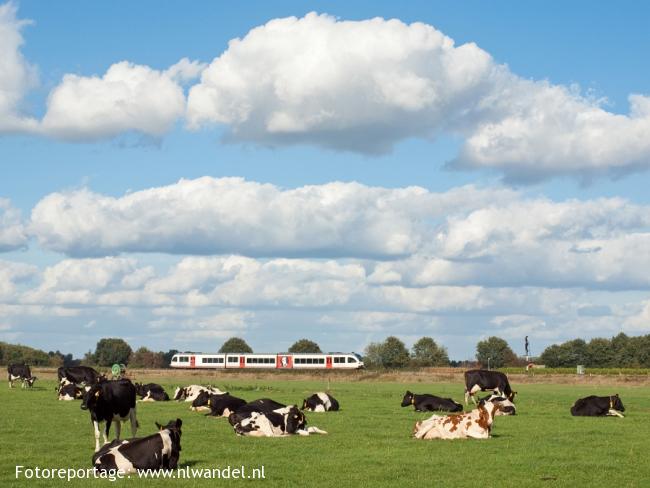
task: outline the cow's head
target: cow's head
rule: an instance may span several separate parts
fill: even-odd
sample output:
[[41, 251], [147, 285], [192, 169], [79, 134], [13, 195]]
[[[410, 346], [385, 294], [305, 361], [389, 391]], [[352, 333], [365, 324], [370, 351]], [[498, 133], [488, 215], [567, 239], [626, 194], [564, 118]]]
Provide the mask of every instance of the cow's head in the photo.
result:
[[31, 376], [30, 378], [26, 378], [25, 381], [30, 388], [31, 386], [32, 388], [33, 384], [37, 378], [36, 376]]
[[402, 401], [401, 406], [404, 407], [408, 406], [414, 403], [414, 394], [411, 392], [407, 390], [407, 391], [404, 396]]
[[306, 418], [303, 412], [301, 412], [295, 405], [290, 407], [288, 412], [285, 415], [285, 432], [291, 434], [295, 434], [299, 430], [303, 430], [306, 425]]
[[200, 392], [198, 396], [193, 400], [191, 407], [191, 409], [195, 409], [199, 407], [205, 406], [209, 406], [210, 400], [210, 396], [211, 396], [210, 392], [204, 390]]
[[610, 397], [610, 404], [609, 408], [620, 412], [624, 412], [625, 408], [618, 394], [614, 394], [616, 395]]
[[174, 420], [169, 421], [167, 425], [163, 426], [157, 422], [155, 423], [159, 430], [160, 431], [167, 431], [171, 441], [171, 452], [168, 454], [169, 458], [169, 469], [176, 469], [180, 455], [181, 447], [180, 443], [182, 432], [181, 433], [182, 420], [178, 418], [174, 422]]
[[83, 400], [81, 406], [81, 410], [94, 410], [101, 398], [102, 392], [102, 384], [95, 384], [86, 391], [83, 396]]
[[178, 387], [177, 387], [175, 391], [173, 399], [179, 401], [185, 399], [187, 396], [186, 388]]
[[516, 397], [517, 393], [516, 391], [512, 391], [508, 396], [507, 394], [507, 400], [514, 403], [515, 395]]

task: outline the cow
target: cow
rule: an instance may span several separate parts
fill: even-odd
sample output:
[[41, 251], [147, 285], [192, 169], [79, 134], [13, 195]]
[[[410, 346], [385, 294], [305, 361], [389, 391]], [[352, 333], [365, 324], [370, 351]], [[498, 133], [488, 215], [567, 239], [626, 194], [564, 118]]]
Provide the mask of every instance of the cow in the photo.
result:
[[165, 427], [155, 422], [160, 431], [147, 437], [122, 440], [117, 439], [105, 445], [92, 456], [93, 468], [98, 472], [114, 472], [118, 470], [127, 475], [140, 470], [177, 469], [181, 448], [181, 431], [182, 421], [178, 418], [174, 421], [170, 421]]
[[91, 385], [96, 383], [103, 376], [94, 369], [87, 366], [73, 366], [69, 367], [59, 367], [57, 371], [58, 380], [60, 384], [71, 383], [77, 385]]
[[81, 409], [89, 411], [94, 428], [96, 445], [94, 451], [98, 451], [100, 447], [99, 440], [100, 433], [99, 426], [101, 422], [106, 422], [103, 434], [105, 443], [107, 443], [111, 424], [115, 420], [116, 439], [120, 439], [121, 423], [130, 419], [131, 435], [135, 437], [138, 425], [136, 415], [136, 389], [129, 379], [111, 380], [113, 381], [104, 380], [93, 385], [84, 395]]
[[154, 383], [145, 384], [135, 383], [136, 393], [141, 397], [141, 401], [169, 401], [169, 397], [162, 386]]
[[303, 404], [301, 409], [313, 412], [338, 411], [340, 407], [338, 401], [330, 395], [324, 392], [318, 392], [303, 400]]
[[[70, 401], [74, 400], [83, 399], [84, 390], [75, 385], [71, 383], [61, 385], [58, 389], [58, 401]], [[89, 389], [91, 387], [85, 387]]]
[[491, 394], [480, 400], [484, 402], [490, 401], [491, 402], [500, 404], [501, 408], [497, 411], [496, 416], [507, 416], [516, 415], [516, 406], [512, 401], [505, 397], [500, 396], [495, 394]]
[[570, 410], [573, 416], [616, 416], [621, 418], [625, 417], [620, 413], [626, 411], [618, 394], [614, 394], [616, 395], [600, 397], [594, 395], [583, 398], [577, 400]]
[[231, 413], [235, 412], [238, 409], [246, 405], [246, 401], [240, 398], [237, 398], [227, 393], [222, 395], [210, 395], [207, 404], [211, 411], [205, 416], [216, 416], [229, 417]]
[[475, 404], [477, 404], [475, 394], [480, 391], [488, 391], [492, 390], [497, 395], [502, 396], [513, 402], [516, 392], [512, 390], [507, 377], [505, 374], [497, 371], [483, 370], [469, 370], [464, 373], [465, 385], [465, 404], [467, 405], [470, 397]]
[[236, 434], [242, 436], [269, 437], [282, 437], [296, 434], [306, 436], [312, 434], [327, 434], [327, 432], [315, 427], [306, 427], [307, 422], [303, 413], [294, 405], [286, 407], [280, 408], [267, 413], [253, 412], [247, 417], [236, 423], [233, 427]]
[[24, 364], [11, 364], [7, 366], [8, 376], [9, 388], [13, 388], [13, 383], [17, 380], [21, 380], [22, 383], [21, 388], [32, 387], [34, 382], [37, 378], [36, 376], [32, 376], [31, 371], [29, 366]]
[[231, 425], [234, 425], [244, 419], [249, 417], [254, 413], [269, 413], [275, 410], [286, 407], [287, 406], [268, 398], [262, 398], [250, 402], [242, 406], [230, 414], [228, 418]]
[[199, 385], [192, 385], [185, 387], [177, 387], [175, 391], [173, 399], [177, 401], [193, 402], [196, 398], [202, 391], [206, 391], [212, 394], [223, 394], [224, 392], [215, 387], [210, 386], [206, 387]]
[[401, 405], [402, 407], [406, 407], [410, 405], [414, 406], [415, 411], [440, 411], [459, 412], [463, 411], [463, 406], [460, 404], [455, 402], [450, 398], [443, 398], [429, 394], [415, 394], [407, 390], [403, 398]]
[[463, 438], [486, 439], [490, 437], [493, 420], [496, 413], [501, 407], [498, 403], [486, 402], [479, 403], [477, 408], [469, 412], [444, 416], [434, 415], [426, 420], [416, 422], [412, 432], [415, 439], [458, 439]]

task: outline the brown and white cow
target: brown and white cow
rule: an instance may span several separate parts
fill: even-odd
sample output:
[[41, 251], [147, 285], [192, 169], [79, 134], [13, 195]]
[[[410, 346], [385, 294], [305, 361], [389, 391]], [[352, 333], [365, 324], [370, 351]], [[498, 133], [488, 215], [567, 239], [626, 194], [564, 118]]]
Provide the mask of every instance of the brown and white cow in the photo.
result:
[[478, 408], [466, 413], [443, 416], [435, 415], [423, 421], [416, 422], [413, 431], [413, 437], [417, 439], [458, 439], [465, 438], [486, 439], [490, 437], [493, 420], [495, 415], [501, 407], [498, 403], [487, 402], [479, 402]]

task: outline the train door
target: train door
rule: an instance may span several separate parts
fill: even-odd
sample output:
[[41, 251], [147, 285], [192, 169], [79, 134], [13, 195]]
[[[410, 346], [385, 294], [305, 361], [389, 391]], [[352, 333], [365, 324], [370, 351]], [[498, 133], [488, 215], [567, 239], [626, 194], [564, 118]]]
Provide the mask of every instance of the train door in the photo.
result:
[[330, 356], [326, 356], [326, 367], [327, 369], [331, 369], [332, 367], [332, 357]]
[[191, 368], [195, 368], [196, 362], [196, 357], [194, 356], [190, 356], [190, 366]]
[[239, 367], [241, 368], [245, 368], [245, 357], [243, 356], [239, 356]]

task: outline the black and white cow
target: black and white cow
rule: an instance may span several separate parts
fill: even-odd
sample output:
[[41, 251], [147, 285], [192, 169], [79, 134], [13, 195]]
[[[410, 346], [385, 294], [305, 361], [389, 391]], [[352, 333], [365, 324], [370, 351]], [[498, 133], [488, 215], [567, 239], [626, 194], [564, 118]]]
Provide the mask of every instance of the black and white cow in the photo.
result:
[[480, 400], [482, 402], [488, 402], [500, 405], [500, 409], [494, 414], [497, 416], [507, 416], [516, 415], [516, 406], [512, 401], [505, 397], [493, 394], [487, 396]]
[[597, 396], [590, 396], [583, 398], [577, 400], [570, 410], [573, 416], [617, 416], [623, 418], [622, 412], [626, 411], [618, 394], [611, 396], [605, 396], [601, 397]]
[[157, 384], [152, 383], [146, 384], [135, 383], [136, 393], [141, 397], [141, 401], [169, 401], [169, 397], [162, 386]]
[[324, 392], [318, 392], [303, 400], [302, 410], [305, 410], [314, 412], [337, 411], [340, 409], [338, 401], [330, 395]]
[[72, 366], [70, 367], [58, 367], [57, 374], [59, 383], [63, 385], [69, 383], [77, 385], [91, 385], [96, 383], [103, 376], [93, 368], [86, 366]]
[[464, 373], [465, 385], [465, 404], [467, 404], [470, 397], [475, 404], [477, 403], [475, 395], [480, 391], [492, 391], [496, 394], [504, 397], [513, 402], [516, 394], [511, 388], [507, 376], [503, 373], [497, 371], [483, 370], [469, 370]]
[[[58, 390], [58, 400], [63, 401], [69, 401], [83, 399], [84, 391], [79, 387], [71, 383], [61, 384]], [[91, 388], [87, 386], [85, 392]]]
[[240, 398], [232, 396], [227, 393], [222, 395], [211, 395], [208, 400], [208, 406], [210, 407], [210, 411], [206, 416], [216, 416], [229, 417], [231, 413], [244, 406], [247, 402]]
[[286, 407], [287, 406], [268, 398], [262, 398], [250, 402], [240, 407], [229, 415], [229, 423], [234, 426], [242, 420], [249, 417], [254, 413], [269, 413], [275, 410]]
[[463, 406], [449, 398], [443, 398], [429, 394], [415, 394], [409, 391], [407, 391], [404, 396], [401, 405], [402, 407], [406, 407], [410, 405], [414, 406], [415, 411], [440, 411], [459, 412], [463, 411]]
[[311, 427], [307, 428], [307, 423], [305, 415], [294, 405], [277, 409], [267, 413], [253, 412], [249, 416], [234, 424], [234, 430], [237, 435], [245, 436], [266, 437], [282, 437], [296, 434], [305, 436], [312, 434], [326, 434], [328, 433], [316, 427]]
[[101, 381], [93, 385], [84, 395], [81, 407], [84, 410], [89, 410], [94, 428], [96, 444], [95, 451], [100, 449], [99, 439], [100, 433], [99, 426], [101, 422], [105, 422], [104, 434], [104, 443], [107, 443], [111, 424], [115, 420], [116, 439], [120, 439], [121, 423], [130, 419], [131, 429], [131, 435], [135, 437], [138, 425], [136, 415], [136, 389], [129, 379], [111, 381]]
[[173, 399], [177, 401], [193, 402], [196, 398], [202, 391], [206, 391], [212, 394], [221, 394], [226, 393], [215, 387], [208, 386], [206, 387], [199, 385], [192, 385], [185, 387], [177, 387], [175, 391]]
[[170, 422], [165, 426], [155, 423], [160, 431], [147, 437], [124, 440], [117, 439], [110, 443], [103, 446], [99, 451], [94, 454], [92, 459], [95, 470], [99, 472], [113, 472], [120, 470], [125, 474], [133, 473], [137, 470], [177, 469], [181, 448], [181, 418]]
[[29, 366], [24, 364], [10, 364], [7, 369], [8, 373], [8, 377], [9, 387], [13, 388], [13, 383], [17, 380], [21, 380], [22, 384], [22, 388], [28, 387], [32, 387], [34, 382], [38, 377], [32, 376], [31, 371]]

